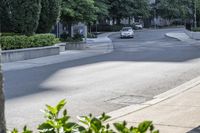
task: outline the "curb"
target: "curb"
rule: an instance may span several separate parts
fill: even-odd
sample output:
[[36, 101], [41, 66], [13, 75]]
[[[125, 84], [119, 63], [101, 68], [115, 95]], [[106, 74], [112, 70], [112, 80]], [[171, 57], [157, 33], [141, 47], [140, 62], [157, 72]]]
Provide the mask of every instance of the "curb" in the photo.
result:
[[149, 101], [145, 102], [141, 104], [132, 105], [116, 110], [106, 114], [110, 116], [112, 117], [106, 122], [108, 122], [112, 121], [116, 119], [127, 115], [141, 110], [149, 107], [162, 102], [166, 100], [176, 96], [189, 90], [198, 85], [200, 85], [200, 76], [187, 82], [183, 84], [168, 91], [153, 97], [153, 99]]

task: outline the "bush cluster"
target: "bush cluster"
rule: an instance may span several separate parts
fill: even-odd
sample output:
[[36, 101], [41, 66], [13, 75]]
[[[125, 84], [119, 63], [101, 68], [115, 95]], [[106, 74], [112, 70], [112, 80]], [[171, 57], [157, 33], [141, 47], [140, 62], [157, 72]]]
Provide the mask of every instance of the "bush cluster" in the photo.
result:
[[72, 37], [68, 34], [65, 32], [62, 34], [61, 33], [60, 40], [63, 42], [79, 42], [83, 41], [82, 37], [83, 39], [83, 36], [79, 34], [75, 34], [74, 37]]
[[196, 27], [198, 28], [192, 28], [191, 30], [194, 32], [200, 32], [200, 27]]
[[[106, 124], [106, 121], [110, 119], [110, 116], [108, 116], [104, 113], [99, 117], [94, 117], [91, 113], [89, 116], [85, 116], [79, 117], [79, 121], [78, 123], [72, 122], [70, 122], [70, 117], [68, 114], [66, 109], [62, 110], [66, 104], [66, 100], [61, 100], [55, 107], [48, 105], [46, 105], [46, 109], [44, 110], [45, 118], [46, 120], [38, 126], [38, 129], [39, 133], [159, 133], [159, 131], [155, 129], [153, 123], [150, 121], [145, 121], [139, 124], [138, 126], [134, 127], [135, 126], [128, 127], [126, 122], [125, 121], [121, 123], [114, 123], [113, 125], [115, 129], [116, 130], [111, 129], [109, 124]], [[25, 126], [22, 133], [32, 133], [32, 131]], [[14, 129], [11, 133], [19, 133], [18, 129]]]
[[99, 32], [112, 32], [119, 31], [126, 25], [114, 25], [104, 24], [100, 24], [96, 26], [94, 26], [96, 25], [92, 26], [92, 32], [95, 32], [97, 30]]
[[96, 37], [98, 36], [93, 33], [88, 33], [87, 36], [87, 38], [98, 38]]
[[38, 34], [31, 36], [20, 35], [8, 36], [8, 35], [13, 33], [9, 33], [7, 34], [3, 34], [2, 38], [1, 36], [0, 38], [0, 42], [2, 49], [3, 50], [20, 49], [24, 48], [39, 47], [46, 46], [50, 46], [58, 42], [59, 42], [59, 38], [58, 40], [53, 34]]

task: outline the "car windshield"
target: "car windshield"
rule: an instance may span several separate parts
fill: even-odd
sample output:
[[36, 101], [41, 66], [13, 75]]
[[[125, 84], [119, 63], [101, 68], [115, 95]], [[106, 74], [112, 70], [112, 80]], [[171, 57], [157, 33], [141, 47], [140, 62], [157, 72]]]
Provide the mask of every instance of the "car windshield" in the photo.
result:
[[122, 31], [129, 31], [133, 29], [128, 27], [127, 28], [123, 28]]

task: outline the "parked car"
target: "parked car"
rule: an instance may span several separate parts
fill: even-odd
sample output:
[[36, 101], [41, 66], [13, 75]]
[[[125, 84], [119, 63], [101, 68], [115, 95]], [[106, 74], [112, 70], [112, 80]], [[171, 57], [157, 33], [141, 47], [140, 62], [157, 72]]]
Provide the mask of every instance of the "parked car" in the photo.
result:
[[140, 23], [136, 23], [135, 26], [136, 29], [143, 29], [143, 25]]
[[130, 37], [128, 38], [133, 38], [134, 36], [134, 30], [130, 27], [123, 27], [121, 31], [120, 32], [120, 37], [122, 38], [126, 37], [126, 38]]

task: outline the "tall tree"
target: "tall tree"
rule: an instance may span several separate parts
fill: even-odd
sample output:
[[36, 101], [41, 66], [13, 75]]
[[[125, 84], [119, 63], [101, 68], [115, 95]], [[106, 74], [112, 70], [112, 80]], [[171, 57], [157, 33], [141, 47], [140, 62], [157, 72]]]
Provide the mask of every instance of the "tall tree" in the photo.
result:
[[0, 23], [1, 27], [0, 28], [1, 28], [1, 32], [9, 32], [10, 30], [11, 25], [10, 21], [9, 10], [9, 6], [8, 2], [10, 1], [7, 0], [0, 0]]
[[82, 22], [91, 22], [97, 19], [97, 14], [96, 16], [97, 9], [94, 5], [94, 0], [63, 0], [62, 4], [62, 8], [61, 19], [62, 21], [68, 23], [73, 22], [71, 23]]
[[117, 20], [117, 24], [120, 24], [120, 20], [123, 18], [129, 18], [134, 16], [135, 17], [139, 16], [143, 17], [147, 17], [149, 14], [149, 7], [148, 0], [122, 0], [124, 1], [120, 0], [108, 0], [109, 2], [110, 7], [109, 10], [109, 14], [112, 19], [113, 17], [113, 20]]
[[194, 11], [194, 5], [193, 0], [187, 1], [189, 0], [160, 0], [156, 3], [157, 11], [158, 15], [159, 15], [164, 18], [168, 19], [181, 18], [183, 19], [190, 18]]
[[42, 0], [41, 3], [42, 8], [41, 11], [40, 15], [39, 24], [37, 30], [38, 33], [49, 33], [51, 31], [52, 27], [57, 21], [60, 14], [61, 4], [61, 0]]
[[68, 25], [68, 30], [70, 35], [71, 33], [71, 28], [72, 24], [78, 23], [79, 22], [83, 22], [87, 24], [91, 23], [95, 21], [96, 21], [97, 17], [97, 10], [98, 8], [93, 4], [95, 4], [94, 0], [63, 0], [62, 3], [61, 17], [60, 17], [62, 22], [66, 25]]
[[96, 11], [97, 16], [97, 20], [101, 23], [103, 21], [107, 18], [108, 18], [108, 12], [109, 14], [108, 9], [109, 8], [108, 1], [106, 0], [95, 0], [95, 2], [94, 6], [97, 7], [97, 13]]
[[41, 0], [10, 0], [9, 7], [10, 5], [10, 13], [11, 17], [12, 29], [14, 32], [23, 34], [27, 35], [31, 35], [35, 33], [36, 30], [38, 25], [39, 17], [41, 9]]

